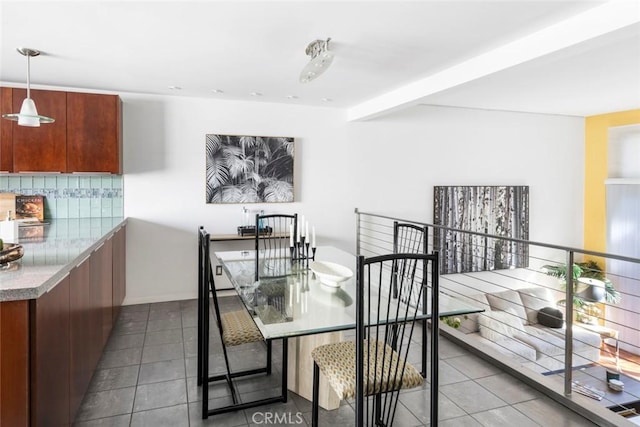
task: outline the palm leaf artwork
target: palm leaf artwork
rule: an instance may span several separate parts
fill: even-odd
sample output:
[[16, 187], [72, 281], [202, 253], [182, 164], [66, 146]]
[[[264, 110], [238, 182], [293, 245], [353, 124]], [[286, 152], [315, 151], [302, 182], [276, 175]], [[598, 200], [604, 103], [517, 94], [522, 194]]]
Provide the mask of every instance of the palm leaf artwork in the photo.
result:
[[294, 138], [286, 137], [244, 136], [206, 134], [206, 203], [248, 203], [271, 202], [290, 202], [294, 200], [293, 180], [294, 162]]

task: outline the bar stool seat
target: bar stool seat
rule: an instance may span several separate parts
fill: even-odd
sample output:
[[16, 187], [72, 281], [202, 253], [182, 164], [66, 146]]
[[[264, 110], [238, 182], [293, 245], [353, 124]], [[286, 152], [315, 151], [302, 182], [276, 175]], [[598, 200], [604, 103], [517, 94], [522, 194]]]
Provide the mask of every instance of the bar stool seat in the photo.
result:
[[246, 310], [232, 311], [234, 312], [221, 313], [222, 332], [223, 330], [222, 340], [226, 346], [235, 346], [255, 342], [265, 341], [263, 337], [252, 318]]
[[[369, 387], [365, 391], [366, 395], [371, 395], [420, 386], [424, 380], [420, 372], [413, 366], [400, 357], [392, 348], [381, 341], [369, 340], [368, 346], [369, 352], [364, 357], [365, 367], [369, 361], [375, 366], [375, 370], [364, 368], [369, 375], [369, 379], [365, 378], [365, 383]], [[336, 343], [328, 344], [315, 348], [312, 352], [312, 358], [335, 392], [341, 400], [354, 398], [356, 390], [356, 344], [354, 340]], [[396, 378], [395, 373], [403, 372], [402, 378]]]

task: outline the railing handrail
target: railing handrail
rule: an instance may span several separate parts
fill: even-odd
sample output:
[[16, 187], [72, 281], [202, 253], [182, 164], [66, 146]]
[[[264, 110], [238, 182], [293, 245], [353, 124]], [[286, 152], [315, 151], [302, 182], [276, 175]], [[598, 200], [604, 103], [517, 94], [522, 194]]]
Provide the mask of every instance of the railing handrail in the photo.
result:
[[529, 244], [542, 247], [561, 250], [569, 252], [578, 253], [597, 257], [601, 257], [613, 259], [621, 261], [636, 263], [640, 263], [640, 258], [636, 258], [627, 256], [600, 252], [565, 246], [508, 237], [452, 228], [441, 225], [430, 224], [425, 222], [407, 219], [368, 212], [360, 211], [357, 207], [354, 212], [358, 215], [366, 215], [391, 220], [403, 221], [430, 227], [485, 237], [493, 238], [518, 243]]

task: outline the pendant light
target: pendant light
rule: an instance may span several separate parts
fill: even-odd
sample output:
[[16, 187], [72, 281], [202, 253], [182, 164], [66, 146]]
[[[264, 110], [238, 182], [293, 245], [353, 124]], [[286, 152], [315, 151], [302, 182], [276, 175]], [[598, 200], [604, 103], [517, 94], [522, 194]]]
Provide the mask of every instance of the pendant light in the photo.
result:
[[327, 69], [332, 62], [334, 57], [333, 52], [329, 50], [329, 42], [331, 38], [326, 39], [328, 40], [315, 40], [308, 45], [305, 51], [307, 55], [311, 56], [311, 60], [304, 68], [301, 73], [300, 78], [300, 83], [307, 83], [315, 79]]
[[55, 122], [55, 119], [48, 117], [38, 115], [35, 103], [30, 96], [30, 58], [40, 55], [40, 51], [28, 48], [17, 48], [17, 51], [22, 55], [27, 57], [27, 97], [24, 99], [19, 113], [3, 114], [2, 117], [9, 120], [17, 121], [19, 126], [39, 127], [41, 123], [51, 123]]

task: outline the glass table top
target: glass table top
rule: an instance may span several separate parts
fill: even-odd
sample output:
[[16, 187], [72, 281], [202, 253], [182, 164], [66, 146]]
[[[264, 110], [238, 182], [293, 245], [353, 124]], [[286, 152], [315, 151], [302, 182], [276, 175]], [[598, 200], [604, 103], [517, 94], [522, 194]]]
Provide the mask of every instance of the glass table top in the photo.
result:
[[[321, 283], [313, 272], [302, 263], [293, 263], [286, 255], [279, 259], [260, 262], [261, 272], [277, 277], [261, 278], [259, 282], [255, 282], [256, 251], [220, 251], [215, 254], [245, 306], [254, 317], [257, 325], [266, 339], [297, 336], [355, 328], [356, 320], [355, 288], [356, 282], [356, 256], [334, 247], [322, 246], [317, 249], [316, 260], [333, 262], [348, 268], [354, 273], [352, 277], [341, 283], [339, 288], [331, 287]], [[445, 316], [477, 312], [482, 310], [450, 297], [441, 293], [439, 297], [439, 316]]]

